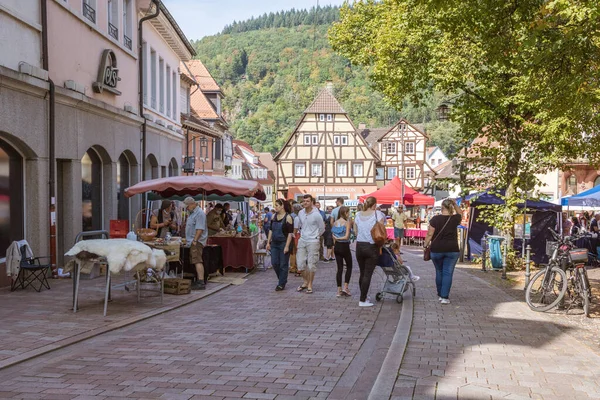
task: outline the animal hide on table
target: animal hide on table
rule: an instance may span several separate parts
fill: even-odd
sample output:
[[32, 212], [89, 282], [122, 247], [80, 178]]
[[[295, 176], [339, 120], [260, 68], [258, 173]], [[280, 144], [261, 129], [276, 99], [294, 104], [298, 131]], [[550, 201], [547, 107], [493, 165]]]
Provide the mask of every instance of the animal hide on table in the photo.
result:
[[65, 255], [68, 256], [74, 256], [84, 263], [89, 262], [90, 259], [96, 259], [102, 257], [106, 258], [109, 269], [113, 273], [118, 273], [123, 270], [129, 271], [144, 267], [162, 270], [166, 263], [166, 255], [163, 250], [153, 249], [142, 243], [125, 239], [96, 239], [81, 241], [75, 244]]

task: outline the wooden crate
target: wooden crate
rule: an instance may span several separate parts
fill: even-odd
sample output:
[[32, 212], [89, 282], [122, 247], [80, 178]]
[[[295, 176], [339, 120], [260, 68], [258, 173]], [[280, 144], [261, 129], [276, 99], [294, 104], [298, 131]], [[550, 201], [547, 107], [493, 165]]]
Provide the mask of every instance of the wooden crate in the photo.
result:
[[187, 279], [173, 278], [164, 278], [164, 293], [177, 295], [188, 294], [191, 292], [191, 280]]

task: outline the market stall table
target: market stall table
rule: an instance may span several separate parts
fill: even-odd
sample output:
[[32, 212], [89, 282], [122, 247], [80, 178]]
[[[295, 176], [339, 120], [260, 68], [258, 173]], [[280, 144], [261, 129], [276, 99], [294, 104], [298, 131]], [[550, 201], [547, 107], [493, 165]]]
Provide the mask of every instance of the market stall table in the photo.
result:
[[[111, 274], [118, 274], [123, 271], [136, 273], [137, 280], [138, 302], [140, 297], [140, 276], [139, 271], [144, 271], [150, 268], [157, 270], [163, 270], [167, 258], [163, 250], [153, 249], [142, 243], [124, 239], [92, 239], [77, 242], [65, 255], [76, 257], [65, 266], [65, 272], [73, 272], [73, 283], [74, 287], [73, 298], [73, 311], [77, 313], [78, 305], [78, 295], [81, 272], [89, 273], [95, 264], [99, 263], [107, 265], [106, 274], [106, 284], [103, 316], [106, 316], [108, 299], [110, 299], [111, 279]], [[162, 302], [162, 278], [157, 282], [160, 286], [161, 300]], [[86, 234], [92, 234], [98, 232], [94, 231]], [[104, 231], [97, 231], [103, 233]]]
[[258, 234], [247, 237], [229, 236], [212, 236], [208, 238], [208, 244], [220, 245], [222, 249], [223, 259], [223, 265], [226, 269], [227, 267], [236, 268], [245, 268], [247, 271], [254, 268], [254, 250], [256, 247], [258, 238]]
[[423, 244], [422, 243], [427, 234], [427, 230], [417, 229], [413, 229], [409, 228], [404, 230], [404, 236], [406, 244], [409, 244], [410, 241], [414, 242], [418, 242], [419, 244]]
[[394, 232], [394, 228], [392, 227], [387, 227], [386, 229], [387, 237], [389, 240], [393, 240], [395, 239]]

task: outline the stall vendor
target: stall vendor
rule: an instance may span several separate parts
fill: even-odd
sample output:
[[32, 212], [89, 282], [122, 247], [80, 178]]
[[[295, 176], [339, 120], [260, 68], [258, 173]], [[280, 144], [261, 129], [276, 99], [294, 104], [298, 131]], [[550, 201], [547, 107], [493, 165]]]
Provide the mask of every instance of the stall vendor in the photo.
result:
[[157, 230], [157, 238], [165, 238], [166, 234], [172, 232], [177, 232], [177, 225], [174, 219], [173, 203], [169, 200], [163, 200], [160, 209], [153, 212], [150, 223], [150, 227]]
[[207, 222], [208, 232], [209, 236], [213, 236], [217, 234], [224, 229], [223, 220], [221, 214], [223, 211], [223, 204], [218, 204], [207, 214]]

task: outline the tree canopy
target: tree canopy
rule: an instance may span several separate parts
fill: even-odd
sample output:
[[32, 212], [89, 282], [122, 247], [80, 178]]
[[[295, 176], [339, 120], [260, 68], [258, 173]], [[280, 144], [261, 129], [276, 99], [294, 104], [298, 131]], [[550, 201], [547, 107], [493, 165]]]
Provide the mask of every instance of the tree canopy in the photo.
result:
[[[331, 25], [330, 21], [339, 19], [339, 8], [322, 6], [314, 16], [313, 11], [297, 10], [276, 13], [280, 20], [296, 20], [292, 16], [309, 15], [300, 26], [276, 27], [262, 17], [252, 23], [253, 28], [242, 28], [246, 22], [235, 23], [236, 31], [207, 37], [193, 43], [198, 55], [224, 91], [225, 97], [223, 105], [230, 128], [235, 137], [245, 140], [257, 150], [275, 152], [279, 150], [287, 137], [294, 129], [304, 110], [329, 79], [334, 82], [336, 96], [355, 124], [365, 123], [370, 127], [391, 127], [403, 116], [413, 123], [426, 124], [428, 131], [434, 139], [433, 144], [439, 145], [447, 155], [452, 156], [457, 147], [454, 142], [435, 134], [434, 129], [441, 129], [452, 135], [456, 130], [452, 124], [437, 123], [435, 109], [441, 98], [429, 88], [424, 91], [422, 104], [416, 105], [406, 101], [401, 113], [374, 88], [368, 77], [368, 67], [352, 64], [348, 59], [333, 52], [327, 38], [327, 31]], [[429, 132], [430, 121], [432, 128]]]
[[473, 187], [490, 186], [506, 189], [506, 206], [498, 224], [507, 229], [511, 222], [502, 222], [515, 211], [514, 204], [521, 196], [517, 190], [532, 190], [538, 182], [535, 175], [560, 166], [574, 157], [586, 157], [593, 162], [598, 162], [599, 92], [598, 77], [600, 54], [600, 2], [571, 0], [381, 0], [364, 0], [342, 8], [340, 21], [330, 29], [330, 41], [334, 50], [354, 63], [370, 67], [370, 78], [377, 89], [396, 106], [408, 97], [415, 104], [422, 104], [427, 87], [446, 94], [451, 107], [451, 119], [459, 125], [460, 146], [468, 146], [478, 137], [477, 145], [467, 153], [470, 180], [462, 183]]

